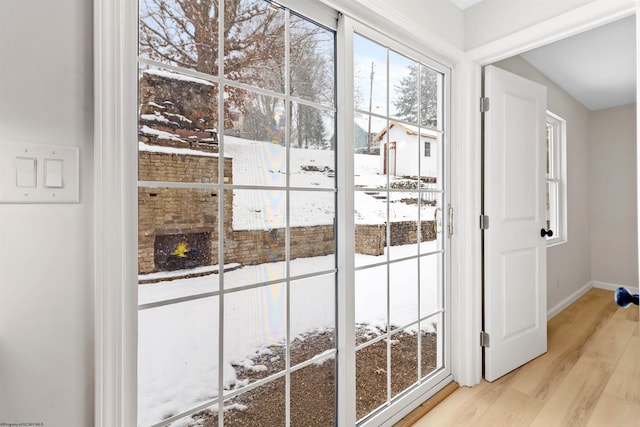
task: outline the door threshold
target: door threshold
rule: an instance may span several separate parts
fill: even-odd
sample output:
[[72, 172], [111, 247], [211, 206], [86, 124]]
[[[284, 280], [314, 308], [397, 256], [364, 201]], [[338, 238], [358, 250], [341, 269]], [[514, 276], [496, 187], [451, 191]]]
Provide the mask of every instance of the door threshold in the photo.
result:
[[460, 387], [457, 382], [452, 382], [446, 385], [443, 389], [439, 391], [420, 405], [394, 425], [394, 427], [408, 427], [413, 425], [425, 415]]

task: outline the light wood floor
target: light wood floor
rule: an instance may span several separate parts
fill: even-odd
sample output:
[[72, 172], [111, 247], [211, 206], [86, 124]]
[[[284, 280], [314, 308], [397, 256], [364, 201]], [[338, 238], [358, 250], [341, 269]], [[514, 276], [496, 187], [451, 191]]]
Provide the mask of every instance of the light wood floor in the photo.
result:
[[492, 383], [484, 381], [473, 388], [461, 387], [417, 422], [414, 427], [436, 426], [440, 427], [461, 426], [545, 426], [640, 427], [640, 343], [638, 307], [618, 308], [613, 301], [613, 292], [599, 289], [592, 289], [548, 323], [548, 352], [538, 358]]

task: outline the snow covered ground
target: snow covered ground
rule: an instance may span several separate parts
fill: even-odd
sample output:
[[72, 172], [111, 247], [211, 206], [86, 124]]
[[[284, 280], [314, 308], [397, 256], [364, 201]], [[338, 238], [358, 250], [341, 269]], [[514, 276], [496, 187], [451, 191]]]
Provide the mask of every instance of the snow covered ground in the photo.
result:
[[[218, 380], [220, 304], [218, 296], [139, 311], [138, 377], [139, 381], [139, 425], [146, 426], [192, 407], [198, 403], [216, 397]], [[283, 283], [262, 288], [235, 292], [227, 295], [224, 302], [224, 327], [223, 374], [225, 389], [235, 385], [236, 377], [231, 364], [250, 364], [249, 358], [269, 346], [280, 344], [286, 339], [286, 289]], [[290, 292], [290, 333], [291, 339], [309, 332], [333, 329], [335, 316], [335, 290], [333, 275], [324, 275], [292, 282]], [[395, 325], [405, 325], [416, 321], [418, 314], [418, 300], [423, 315], [438, 309], [437, 271], [437, 257], [433, 256], [423, 261], [419, 300], [417, 269], [400, 265], [390, 275], [401, 274], [402, 279], [393, 284], [390, 294], [390, 320]], [[384, 328], [386, 324], [387, 293], [385, 280], [380, 280], [380, 269], [364, 269], [357, 273], [355, 311], [357, 324], [367, 324]], [[145, 304], [170, 298], [219, 290], [219, 274], [139, 286], [140, 303]], [[333, 256], [293, 260], [297, 271], [319, 271], [332, 266]], [[224, 274], [225, 281], [241, 283], [234, 275], [259, 277], [263, 275], [262, 266], [248, 266]]]
[[[295, 227], [332, 224], [335, 214], [334, 197], [333, 192], [335, 176], [334, 152], [329, 150], [291, 148], [289, 161], [290, 177], [289, 187], [323, 189], [328, 191], [291, 191], [290, 210], [290, 225]], [[286, 148], [280, 145], [225, 136], [223, 156], [233, 158], [233, 184], [283, 188], [286, 184], [287, 167]], [[281, 190], [249, 189], [235, 189], [234, 194], [233, 230], [269, 229], [283, 227], [286, 222], [286, 205], [285, 192]], [[388, 183], [385, 175], [380, 174], [380, 160], [378, 155], [355, 154], [354, 163], [354, 183], [357, 188], [365, 187], [369, 189], [384, 188]], [[387, 208], [383, 200], [373, 198], [362, 190], [354, 194], [355, 218], [356, 224], [380, 224], [386, 222]], [[173, 154], [218, 157], [218, 154], [202, 152], [187, 148], [164, 147], [139, 142], [139, 150]], [[401, 203], [394, 203], [389, 215], [393, 221], [417, 218], [417, 207]], [[177, 135], [144, 127], [143, 132], [171, 140], [183, 141]], [[409, 197], [417, 197], [417, 193], [391, 193], [391, 201]], [[424, 218], [432, 218], [435, 207], [423, 206], [420, 215]]]
[[[285, 342], [287, 323], [291, 339], [309, 332], [335, 329], [335, 276], [328, 274], [292, 281], [288, 294], [285, 283], [229, 293], [224, 297], [224, 314], [221, 319], [219, 297], [215, 296], [142, 310], [139, 314], [138, 364], [138, 391], [139, 426], [147, 426], [216, 397], [219, 371], [218, 361], [221, 354], [224, 388], [239, 387], [232, 364], [251, 365], [250, 357], [272, 345]], [[393, 265], [390, 271], [392, 285], [389, 292], [390, 322], [402, 327], [438, 309], [440, 296], [437, 288], [440, 256], [435, 255], [421, 261], [421, 274], [418, 279], [417, 259]], [[234, 184], [286, 185], [286, 156], [282, 147], [262, 142], [253, 142], [226, 137], [225, 154], [234, 158]], [[265, 190], [234, 190], [234, 230], [284, 226], [284, 201]], [[387, 269], [371, 268], [356, 273], [356, 323], [384, 327], [387, 323]], [[333, 151], [293, 149], [290, 161], [290, 185], [332, 189]], [[139, 285], [139, 303], [144, 304], [220, 290], [219, 273], [206, 276]], [[291, 226], [298, 226], [334, 223], [333, 192], [302, 191], [293, 193], [290, 200]], [[277, 262], [255, 266], [247, 266], [224, 273], [224, 290], [286, 278], [286, 263]], [[386, 221], [386, 203], [358, 191], [355, 202], [357, 223], [378, 224]], [[372, 187], [385, 184], [386, 178], [378, 173], [378, 156], [356, 155], [357, 182]], [[299, 276], [334, 269], [334, 256], [291, 260], [291, 271]], [[394, 219], [415, 218], [418, 207], [397, 203], [393, 210]], [[370, 264], [387, 258], [357, 255], [356, 265]], [[394, 255], [416, 254], [415, 246], [394, 248]], [[223, 320], [224, 346], [220, 350], [219, 327]], [[424, 250], [437, 250], [437, 242], [431, 242], [423, 245]], [[433, 216], [433, 207], [423, 207], [422, 215]], [[303, 166], [314, 166], [308, 171], [303, 170]]]

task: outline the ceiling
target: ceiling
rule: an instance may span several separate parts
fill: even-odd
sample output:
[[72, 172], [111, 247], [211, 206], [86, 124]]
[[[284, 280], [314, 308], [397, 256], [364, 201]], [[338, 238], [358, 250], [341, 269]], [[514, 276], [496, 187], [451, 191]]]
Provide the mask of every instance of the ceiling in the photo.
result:
[[[528, 52], [521, 55], [524, 59], [592, 111], [635, 103], [636, 99], [636, 50], [635, 15], [620, 20]], [[464, 10], [484, 0], [450, 0], [462, 10]]]
[[483, 0], [450, 0], [458, 7], [463, 10], [472, 6], [478, 3]]
[[591, 110], [595, 110], [636, 103], [636, 55], [635, 16], [631, 16], [612, 23], [522, 54], [524, 59], [584, 105]]

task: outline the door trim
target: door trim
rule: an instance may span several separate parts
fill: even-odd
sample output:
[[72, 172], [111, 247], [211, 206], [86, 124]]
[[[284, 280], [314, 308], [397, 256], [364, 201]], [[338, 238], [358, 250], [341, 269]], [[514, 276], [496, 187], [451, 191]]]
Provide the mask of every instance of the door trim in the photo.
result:
[[95, 408], [94, 425], [98, 427], [132, 426], [137, 424], [137, 232], [137, 209], [131, 208], [137, 205], [137, 144], [130, 143], [137, 140], [136, 69], [137, 29], [137, 3], [125, 0], [94, 0], [94, 183], [94, 232], [93, 236], [94, 262], [94, 400]]
[[[482, 84], [482, 67], [501, 60], [617, 20], [635, 14], [637, 9], [635, 2], [628, 0], [610, 0], [593, 2], [549, 19], [468, 51], [465, 59], [455, 68], [461, 72], [456, 77], [461, 80], [461, 93], [455, 100], [464, 99], [468, 101], [459, 106], [462, 111], [460, 119], [463, 126], [454, 128], [465, 133], [464, 146], [470, 150], [463, 155], [469, 168], [468, 173], [473, 175], [474, 182], [481, 182], [481, 152], [479, 148], [482, 142], [481, 117], [479, 106]], [[482, 270], [477, 267], [478, 258], [482, 264], [482, 250], [472, 245], [461, 255], [472, 260], [468, 265], [472, 267], [474, 274], [468, 283], [463, 277], [459, 283], [460, 291], [464, 292], [469, 289], [471, 301], [467, 301], [469, 314], [455, 317], [461, 321], [462, 336], [475, 341], [476, 345], [470, 345], [469, 359], [453, 365], [454, 379], [462, 386], [474, 386], [482, 380], [482, 354], [478, 339], [482, 324], [482, 295], [481, 290]], [[473, 223], [477, 229], [477, 219], [481, 211], [478, 203], [478, 210], [465, 220]], [[470, 183], [460, 194], [461, 197], [475, 197], [471, 194], [474, 184]], [[469, 342], [461, 343], [461, 347], [469, 346]], [[475, 244], [476, 239], [467, 239]], [[640, 43], [636, 48], [640, 53]], [[640, 170], [637, 178], [640, 183]], [[469, 274], [462, 273], [466, 278]], [[640, 126], [640, 111], [638, 120]], [[640, 160], [640, 150], [638, 154]]]

